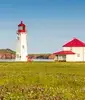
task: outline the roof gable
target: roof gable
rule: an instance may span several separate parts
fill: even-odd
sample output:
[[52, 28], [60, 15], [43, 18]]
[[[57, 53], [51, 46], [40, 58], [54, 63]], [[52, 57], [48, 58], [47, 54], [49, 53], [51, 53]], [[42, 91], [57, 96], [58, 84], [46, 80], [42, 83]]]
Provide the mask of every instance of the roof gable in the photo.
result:
[[76, 38], [73, 39], [67, 43], [62, 46], [64, 47], [85, 47], [85, 43]]

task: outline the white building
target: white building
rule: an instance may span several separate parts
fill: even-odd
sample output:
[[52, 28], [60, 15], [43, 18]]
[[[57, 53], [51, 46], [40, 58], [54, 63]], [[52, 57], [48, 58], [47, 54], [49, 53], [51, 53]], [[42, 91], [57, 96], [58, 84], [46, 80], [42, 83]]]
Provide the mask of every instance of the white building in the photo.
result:
[[22, 20], [21, 22], [18, 26], [17, 37], [17, 42], [16, 55], [16, 61], [27, 61], [27, 39], [26, 26], [27, 25], [23, 24]]
[[75, 62], [79, 61], [77, 62], [85, 61], [85, 43], [76, 38], [73, 38], [73, 39], [64, 45], [63, 46], [63, 50], [58, 52], [52, 53], [56, 56], [55, 57], [54, 59], [58, 61], [66, 61]]

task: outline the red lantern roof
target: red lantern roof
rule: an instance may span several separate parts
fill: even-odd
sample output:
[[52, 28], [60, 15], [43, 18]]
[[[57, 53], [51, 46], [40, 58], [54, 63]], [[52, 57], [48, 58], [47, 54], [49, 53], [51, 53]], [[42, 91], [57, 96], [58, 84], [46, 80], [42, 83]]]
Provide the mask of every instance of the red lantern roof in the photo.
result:
[[61, 51], [53, 53], [55, 55], [63, 55], [72, 54], [76, 54], [74, 52], [70, 51]]
[[62, 46], [65, 47], [85, 47], [85, 43], [76, 38], [74, 38], [74, 39]]
[[25, 23], [24, 25], [22, 20], [21, 23], [17, 26], [25, 26]]

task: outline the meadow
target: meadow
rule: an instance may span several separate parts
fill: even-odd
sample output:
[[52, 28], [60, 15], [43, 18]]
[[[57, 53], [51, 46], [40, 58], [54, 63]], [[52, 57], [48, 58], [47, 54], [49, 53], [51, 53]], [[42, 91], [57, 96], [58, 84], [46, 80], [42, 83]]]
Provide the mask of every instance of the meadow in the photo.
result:
[[16, 63], [14, 62], [0, 62], [0, 100], [85, 100], [85, 63], [75, 63], [57, 62], [24, 62], [26, 63], [20, 62], [22, 63], [18, 62]]

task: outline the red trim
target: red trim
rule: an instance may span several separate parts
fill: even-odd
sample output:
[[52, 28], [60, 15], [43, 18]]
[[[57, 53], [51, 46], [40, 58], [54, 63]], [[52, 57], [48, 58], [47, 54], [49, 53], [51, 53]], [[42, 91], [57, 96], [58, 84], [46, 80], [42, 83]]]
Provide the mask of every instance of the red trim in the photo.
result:
[[85, 43], [84, 43], [78, 39], [76, 38], [74, 38], [74, 39], [62, 46], [65, 47], [85, 47]]
[[27, 32], [24, 30], [18, 30], [18, 32]]
[[61, 51], [53, 53], [55, 55], [63, 55], [72, 54], [76, 54], [74, 52], [70, 51]]

